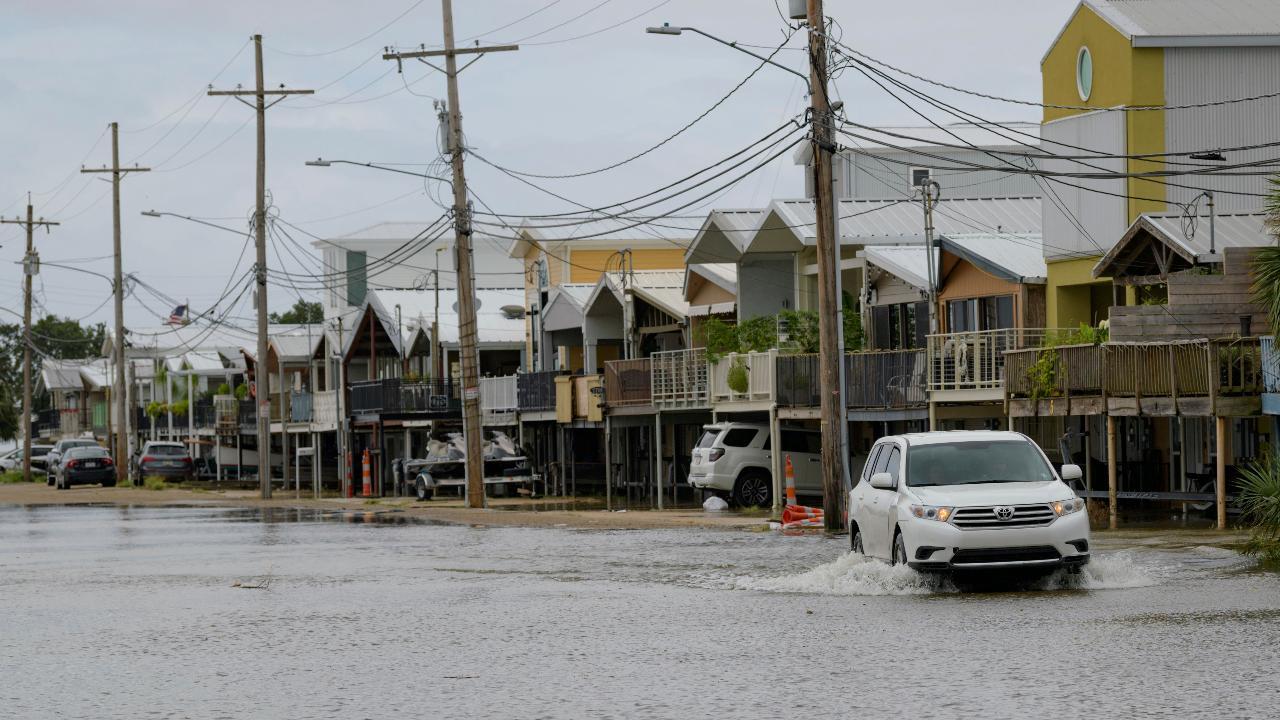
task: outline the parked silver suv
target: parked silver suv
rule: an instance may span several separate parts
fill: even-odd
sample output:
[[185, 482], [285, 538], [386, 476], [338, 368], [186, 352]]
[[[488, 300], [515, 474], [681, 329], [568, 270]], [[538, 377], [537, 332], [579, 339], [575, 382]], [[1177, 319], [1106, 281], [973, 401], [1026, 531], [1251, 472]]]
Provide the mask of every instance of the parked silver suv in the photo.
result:
[[[726, 495], [740, 506], [770, 506], [773, 498], [772, 452], [768, 425], [760, 423], [725, 422], [704, 426], [703, 433], [692, 453], [689, 481], [692, 486]], [[795, 471], [796, 487], [799, 494], [820, 495], [822, 491], [820, 466], [821, 436], [818, 431], [783, 426], [779, 431], [781, 451], [790, 457]]]

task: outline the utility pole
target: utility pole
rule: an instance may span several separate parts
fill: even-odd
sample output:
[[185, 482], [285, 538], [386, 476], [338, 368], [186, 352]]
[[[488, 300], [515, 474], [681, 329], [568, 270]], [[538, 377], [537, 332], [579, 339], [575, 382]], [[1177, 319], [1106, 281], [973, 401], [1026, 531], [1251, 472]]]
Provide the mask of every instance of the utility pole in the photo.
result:
[[128, 430], [130, 425], [127, 418], [125, 383], [125, 349], [123, 301], [125, 292], [122, 277], [122, 258], [120, 192], [120, 183], [124, 175], [130, 172], [149, 172], [149, 168], [121, 168], [119, 162], [118, 123], [113, 121], [110, 125], [112, 141], [112, 166], [95, 169], [81, 168], [81, 173], [110, 173], [113, 189], [114, 315], [114, 386], [120, 390], [115, 393], [115, 415], [117, 428], [114, 445], [116, 463], [117, 483], [122, 486], [128, 482], [128, 462], [132, 437]]
[[933, 211], [940, 196], [940, 186], [936, 181], [928, 180], [920, 185], [924, 215], [924, 228], [926, 252], [927, 276], [928, 323], [930, 334], [935, 334], [939, 332], [936, 303], [936, 274], [934, 250], [935, 246], [933, 218]]
[[[464, 54], [482, 55], [489, 52], [519, 50], [517, 45], [493, 46], [455, 49], [451, 0], [442, 0], [444, 50], [423, 50], [401, 53], [386, 52], [382, 58], [400, 63], [405, 59], [417, 59], [430, 65], [424, 58], [445, 56], [445, 69], [433, 66], [447, 77], [449, 121], [448, 135], [454, 202], [453, 210], [458, 301], [460, 355], [462, 370], [464, 439], [466, 444], [466, 492], [468, 507], [484, 508], [484, 485], [479, 404], [477, 330], [470, 241], [472, 231], [464, 170], [464, 152], [461, 113], [459, 104], [457, 56]], [[463, 69], [476, 61], [472, 60]]]
[[841, 352], [839, 337], [842, 304], [836, 288], [836, 274], [840, 272], [837, 244], [836, 209], [833, 193], [832, 157], [836, 147], [832, 137], [832, 121], [828, 90], [826, 31], [822, 0], [808, 0], [807, 11], [809, 46], [811, 101], [811, 133], [813, 141], [813, 184], [815, 195], [817, 265], [819, 318], [819, 367], [821, 387], [825, 389], [821, 396], [820, 409], [822, 446], [821, 451], [825, 528], [829, 531], [843, 530], [843, 484], [845, 459], [841, 450], [842, 426], [845, 421], [845, 408], [841, 407], [840, 374]]
[[51, 227], [60, 223], [33, 218], [33, 209], [29, 194], [25, 221], [15, 217], [12, 221], [0, 217], [0, 223], [24, 225], [26, 233], [26, 250], [23, 263], [24, 273], [23, 355], [23, 404], [22, 425], [24, 441], [23, 454], [23, 474], [25, 483], [31, 481], [32, 427], [31, 417], [33, 412], [32, 377], [31, 351], [32, 347], [31, 324], [32, 291], [33, 277], [39, 270], [38, 254], [34, 250], [34, 228], [38, 226]]
[[[257, 111], [256, 208], [254, 218], [256, 245], [257, 328], [258, 332], [255, 377], [255, 398], [257, 402], [256, 424], [259, 459], [258, 470], [261, 497], [268, 500], [271, 496], [270, 473], [270, 420], [269, 373], [266, 368], [268, 348], [266, 226], [266, 177], [265, 110], [291, 95], [313, 94], [314, 90], [287, 89], [265, 90], [262, 50], [262, 36], [256, 33], [253, 37], [255, 52], [255, 89], [217, 90], [209, 89], [208, 96], [231, 96]], [[266, 103], [266, 96], [280, 96], [270, 104]], [[254, 96], [255, 103], [246, 102], [242, 96]]]

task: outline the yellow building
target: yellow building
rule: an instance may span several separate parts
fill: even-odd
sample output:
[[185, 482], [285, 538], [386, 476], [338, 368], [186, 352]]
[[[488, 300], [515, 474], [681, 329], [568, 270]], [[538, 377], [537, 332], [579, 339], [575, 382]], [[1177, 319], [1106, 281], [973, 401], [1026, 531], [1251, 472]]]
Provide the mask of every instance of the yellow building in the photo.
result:
[[[1188, 157], [1193, 153], [1272, 142], [1280, 98], [1246, 102], [1220, 102], [1273, 92], [1280, 67], [1280, 3], [1259, 3], [1246, 0], [1085, 0], [1078, 5], [1041, 60], [1044, 109], [1041, 136], [1042, 150], [1061, 157], [1041, 162], [1042, 168], [1053, 172], [1134, 174], [1211, 163]], [[1205, 189], [1214, 191], [1218, 212], [1252, 211], [1260, 204], [1254, 193], [1266, 192], [1262, 177], [1190, 175], [1171, 178], [1137, 178], [1097, 179], [1056, 176], [1042, 177], [1045, 256], [1049, 266], [1046, 299], [1049, 327], [1072, 327], [1105, 319], [1112, 304], [1133, 302], [1132, 290], [1115, 287], [1108, 278], [1094, 278], [1094, 265], [1143, 213], [1166, 212], [1195, 202]], [[1264, 158], [1266, 149], [1227, 152], [1229, 164]]]
[[[508, 250], [508, 256], [522, 260], [524, 269], [525, 307], [530, 310], [526, 320], [526, 356], [529, 370], [564, 368], [581, 369], [583, 361], [581, 335], [575, 345], [571, 340], [563, 341], [569, 328], [556, 328], [556, 347], [545, 347], [544, 330], [540, 325], [540, 312], [554, 297], [561, 286], [575, 290], [596, 284], [605, 273], [626, 270], [685, 270], [684, 257], [695, 231], [678, 229], [681, 220], [664, 219], [653, 225], [649, 224], [633, 227], [634, 222], [608, 221], [588, 221], [569, 224], [567, 220], [523, 224]], [[607, 354], [596, 359], [600, 362], [615, 358]]]

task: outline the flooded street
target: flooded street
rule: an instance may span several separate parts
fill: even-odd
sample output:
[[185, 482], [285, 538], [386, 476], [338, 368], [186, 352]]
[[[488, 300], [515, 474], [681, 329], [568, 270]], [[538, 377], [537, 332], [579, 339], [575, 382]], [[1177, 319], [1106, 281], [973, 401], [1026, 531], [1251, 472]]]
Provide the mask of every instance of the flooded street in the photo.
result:
[[1081, 576], [1052, 576], [1028, 591], [971, 592], [847, 554], [847, 540], [703, 530], [590, 531], [363, 522], [308, 511], [54, 506], [0, 509], [0, 704], [12, 718], [451, 718], [938, 717], [1272, 717], [1275, 711], [1274, 670], [1280, 666], [1280, 579], [1192, 533], [1150, 532], [1098, 539], [1094, 561]]

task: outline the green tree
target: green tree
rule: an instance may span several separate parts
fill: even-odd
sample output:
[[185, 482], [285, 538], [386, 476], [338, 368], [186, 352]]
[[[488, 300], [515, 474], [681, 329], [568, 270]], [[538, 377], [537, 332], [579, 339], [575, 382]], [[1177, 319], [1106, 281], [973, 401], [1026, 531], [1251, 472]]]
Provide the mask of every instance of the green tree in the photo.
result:
[[309, 302], [299, 299], [289, 310], [283, 313], [269, 313], [269, 319], [271, 323], [284, 324], [311, 324], [324, 322], [323, 306], [318, 302]]
[[[1254, 256], [1253, 273], [1254, 279], [1253, 292], [1255, 299], [1267, 311], [1272, 331], [1280, 331], [1280, 247], [1273, 245], [1257, 249]], [[1273, 235], [1280, 237], [1280, 176], [1270, 178], [1271, 188], [1266, 202], [1267, 226]]]
[[[101, 324], [86, 327], [73, 319], [48, 315], [34, 322], [31, 330], [33, 378], [38, 378], [44, 358], [65, 359], [86, 359], [99, 357], [106, 338], [105, 327]], [[0, 324], [0, 389], [0, 437], [14, 438], [19, 428], [22, 396], [22, 372], [23, 350], [21, 324]]]

